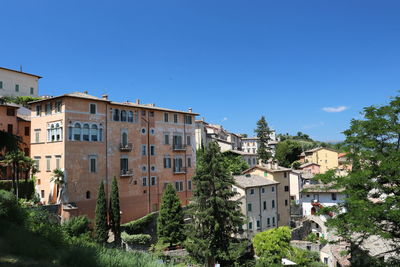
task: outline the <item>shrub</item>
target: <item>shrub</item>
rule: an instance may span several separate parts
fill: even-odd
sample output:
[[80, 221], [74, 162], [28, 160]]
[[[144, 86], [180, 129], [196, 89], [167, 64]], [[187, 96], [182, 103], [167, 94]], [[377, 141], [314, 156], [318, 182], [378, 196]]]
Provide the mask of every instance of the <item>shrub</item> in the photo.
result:
[[[28, 196], [28, 199], [31, 199], [33, 196], [35, 191], [34, 186], [34, 181], [31, 179], [29, 179], [28, 182], [28, 186], [26, 186], [26, 184], [24, 180], [20, 180], [18, 184], [19, 186], [19, 196]], [[12, 191], [12, 181], [10, 180], [0, 180], [0, 190]]]
[[131, 245], [146, 245], [150, 242], [151, 238], [151, 236], [147, 234], [138, 234], [130, 235], [125, 232], [122, 232], [121, 237], [123, 241]]
[[121, 231], [124, 231], [129, 234], [136, 234], [144, 232], [146, 227], [157, 217], [157, 213], [151, 213], [137, 220], [121, 225]]
[[85, 216], [78, 216], [70, 219], [62, 224], [62, 227], [65, 232], [70, 236], [79, 236], [90, 231], [89, 226], [89, 219]]
[[8, 191], [2, 190], [0, 190], [0, 218], [6, 220], [19, 224], [23, 223], [24, 217], [24, 213], [22, 209], [20, 207], [16, 198], [14, 194]]
[[315, 233], [311, 233], [307, 235], [304, 239], [306, 241], [307, 241], [311, 242], [316, 243], [318, 239], [318, 237]]

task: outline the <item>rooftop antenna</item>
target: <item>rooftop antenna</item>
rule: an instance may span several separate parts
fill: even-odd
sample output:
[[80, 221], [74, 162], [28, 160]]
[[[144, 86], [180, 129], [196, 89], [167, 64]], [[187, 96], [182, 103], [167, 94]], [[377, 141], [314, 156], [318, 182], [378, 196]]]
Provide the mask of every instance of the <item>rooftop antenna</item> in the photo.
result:
[[20, 72], [22, 72], [22, 65], [20, 65]]

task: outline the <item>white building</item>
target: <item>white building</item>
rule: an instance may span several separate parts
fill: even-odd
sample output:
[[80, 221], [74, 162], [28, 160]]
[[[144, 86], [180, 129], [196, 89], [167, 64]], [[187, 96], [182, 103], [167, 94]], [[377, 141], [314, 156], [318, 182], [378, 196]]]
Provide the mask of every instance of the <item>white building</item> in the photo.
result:
[[252, 167], [256, 165], [257, 165], [257, 154], [248, 153], [243, 151], [237, 150], [227, 150], [229, 151], [225, 151], [225, 153], [232, 153], [241, 156], [244, 161], [250, 166], [248, 167]]
[[[258, 149], [260, 144], [259, 139], [258, 137], [249, 137], [245, 138], [242, 138], [242, 150], [245, 152], [250, 153], [257, 154]], [[267, 146], [269, 149], [273, 156], [275, 155], [276, 147], [279, 141], [276, 137], [276, 134], [274, 130], [272, 130], [270, 135], [270, 139], [268, 142]]]
[[7, 96], [11, 97], [22, 96], [28, 96], [37, 97], [39, 88], [38, 86], [38, 82], [41, 77], [37, 75], [27, 73], [10, 69], [0, 67], [0, 96]]
[[241, 202], [241, 209], [247, 220], [247, 224], [243, 226], [244, 233], [246, 237], [251, 238], [257, 233], [266, 230], [277, 227], [277, 191], [276, 187], [279, 183], [261, 176], [248, 174], [235, 176], [234, 177], [236, 184], [232, 189], [234, 191], [238, 193], [234, 199]]

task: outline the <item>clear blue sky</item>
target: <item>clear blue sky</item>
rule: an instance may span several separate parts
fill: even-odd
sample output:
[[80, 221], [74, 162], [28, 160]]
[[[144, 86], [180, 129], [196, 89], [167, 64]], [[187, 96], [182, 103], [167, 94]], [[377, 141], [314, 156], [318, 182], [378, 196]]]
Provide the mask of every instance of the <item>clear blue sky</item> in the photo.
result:
[[120, 101], [140, 99], [144, 102], [175, 109], [185, 109], [191, 107], [209, 122], [221, 124], [230, 131], [252, 134], [257, 119], [264, 114], [270, 126], [283, 133], [302, 131], [319, 140], [343, 140], [341, 132], [348, 127], [350, 119], [356, 117], [362, 108], [369, 105], [387, 103], [390, 96], [396, 95], [400, 87], [400, 1], [337, 0], [333, 1], [284, 1], [186, 0], [132, 1], [30, 0], [22, 1], [14, 0], [1, 2], [0, 30], [0, 66], [17, 69], [23, 64], [23, 70], [45, 77], [40, 81], [40, 93], [55, 95], [69, 92], [87, 90], [96, 96], [107, 92], [112, 100]]

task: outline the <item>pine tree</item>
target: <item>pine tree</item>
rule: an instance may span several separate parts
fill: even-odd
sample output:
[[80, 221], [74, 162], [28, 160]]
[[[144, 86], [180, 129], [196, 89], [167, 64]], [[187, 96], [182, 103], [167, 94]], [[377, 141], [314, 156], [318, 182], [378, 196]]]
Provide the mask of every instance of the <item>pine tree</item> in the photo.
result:
[[162, 202], [157, 222], [157, 232], [159, 240], [169, 243], [169, 246], [172, 246], [176, 244], [181, 244], [185, 240], [184, 229], [184, 216], [179, 197], [171, 184], [168, 184], [165, 190], [162, 198]]
[[115, 244], [118, 246], [120, 245], [121, 241], [120, 218], [121, 220], [120, 211], [119, 194], [118, 183], [116, 177], [114, 177], [112, 184], [111, 192], [109, 209], [110, 225], [112, 231], [114, 235]]
[[194, 187], [193, 196], [193, 200], [188, 209], [188, 213], [191, 217], [192, 221], [189, 226], [188, 237], [186, 244], [186, 248], [191, 255], [200, 262], [207, 264], [207, 266], [212, 266], [217, 261], [221, 263], [226, 263], [232, 260], [234, 252], [230, 250], [234, 241], [238, 241], [233, 237], [238, 231], [243, 222], [242, 215], [238, 202], [231, 199], [236, 194], [231, 190], [234, 180], [227, 169], [218, 145], [214, 142], [208, 145], [198, 159], [195, 176], [193, 178]]
[[103, 181], [101, 181], [98, 192], [98, 194], [95, 213], [95, 240], [99, 243], [106, 243], [108, 238], [107, 212], [107, 207]]
[[271, 130], [269, 128], [264, 116], [263, 115], [257, 123], [257, 128], [254, 130], [257, 135], [259, 139], [259, 146], [257, 152], [259, 160], [260, 158], [265, 164], [272, 156], [272, 155], [267, 146], [270, 139]]

